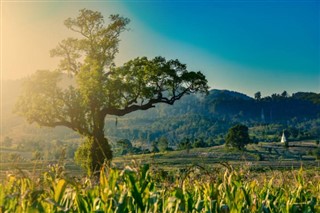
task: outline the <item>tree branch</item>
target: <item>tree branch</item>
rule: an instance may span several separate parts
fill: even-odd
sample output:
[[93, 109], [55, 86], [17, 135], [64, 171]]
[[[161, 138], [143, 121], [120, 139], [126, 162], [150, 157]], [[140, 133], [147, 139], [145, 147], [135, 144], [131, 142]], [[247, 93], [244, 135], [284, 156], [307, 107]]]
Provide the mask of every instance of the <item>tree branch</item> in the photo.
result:
[[53, 128], [59, 126], [64, 126], [73, 130], [81, 134], [87, 136], [92, 134], [87, 130], [88, 129], [83, 128], [78, 125], [75, 125], [70, 122], [64, 120], [62, 121], [56, 121], [48, 122], [38, 119], [40, 118], [35, 118], [34, 121], [35, 122], [41, 126], [51, 127]]
[[156, 99], [150, 99], [146, 104], [136, 105], [137, 104], [131, 105], [127, 105], [125, 108], [121, 109], [113, 107], [107, 107], [102, 110], [101, 114], [104, 118], [107, 115], [112, 115], [121, 116], [125, 115], [134, 111], [141, 110], [147, 110], [151, 108], [154, 108], [156, 103], [165, 103], [171, 105], [173, 105], [175, 101], [179, 100], [185, 94], [191, 91], [190, 90], [189, 88], [186, 88], [184, 91], [177, 95], [170, 98], [164, 97], [161, 96]]

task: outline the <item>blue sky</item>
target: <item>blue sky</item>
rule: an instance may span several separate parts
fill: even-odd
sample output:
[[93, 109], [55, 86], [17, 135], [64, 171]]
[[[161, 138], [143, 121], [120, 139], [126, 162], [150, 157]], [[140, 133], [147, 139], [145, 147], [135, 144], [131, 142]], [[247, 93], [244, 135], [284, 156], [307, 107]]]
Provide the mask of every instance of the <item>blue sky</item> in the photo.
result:
[[[18, 41], [23, 20], [32, 23], [27, 33], [35, 38], [42, 33], [49, 35], [57, 34], [50, 31], [60, 32], [64, 30], [62, 21], [70, 16], [75, 16], [78, 10], [84, 7], [102, 12], [106, 17], [111, 13], [118, 13], [131, 19], [130, 31], [123, 33], [117, 65], [135, 57], [144, 55], [150, 57], [161, 55], [167, 58], [178, 58], [181, 62], [186, 63], [191, 70], [200, 70], [207, 76], [211, 88], [226, 89], [243, 92], [251, 96], [257, 91], [261, 91], [263, 96], [281, 92], [285, 90], [289, 92], [306, 91], [320, 92], [320, 1], [265, 1], [192, 1], [101, 1], [91, 2], [87, 1], [79, 2], [45, 2], [3, 3], [5, 12], [2, 18], [5, 25], [8, 18], [12, 21], [6, 26], [16, 25], [16, 31], [8, 28], [9, 34], [5, 32], [3, 42], [8, 46], [4, 48], [4, 62], [14, 54], [6, 56], [6, 48], [12, 50], [14, 44], [6, 43], [6, 38], [16, 33]], [[53, 37], [41, 36], [45, 48], [49, 42], [51, 49], [55, 46]], [[13, 78], [9, 72], [16, 68], [10, 67], [10, 59], [4, 66], [8, 78]], [[37, 27], [37, 36], [32, 34], [32, 27]], [[45, 68], [43, 64], [31, 68]], [[16, 16], [9, 10], [21, 14]], [[62, 38], [66, 34], [60, 33]], [[51, 25], [49, 29], [44, 27]], [[37, 51], [42, 51], [40, 47]]]

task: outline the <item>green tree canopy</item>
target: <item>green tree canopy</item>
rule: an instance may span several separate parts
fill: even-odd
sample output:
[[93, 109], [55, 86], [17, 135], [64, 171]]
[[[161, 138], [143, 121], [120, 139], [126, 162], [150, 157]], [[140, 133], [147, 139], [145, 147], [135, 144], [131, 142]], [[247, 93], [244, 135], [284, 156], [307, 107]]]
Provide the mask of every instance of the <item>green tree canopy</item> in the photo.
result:
[[249, 144], [251, 141], [249, 137], [248, 131], [248, 127], [244, 125], [240, 124], [239, 124], [230, 128], [226, 136], [226, 146], [229, 147], [233, 147], [239, 149], [243, 149], [245, 145]]
[[168, 150], [169, 146], [169, 144], [168, 139], [164, 136], [160, 137], [160, 138], [157, 143], [157, 146], [160, 152], [164, 152], [164, 151]]
[[[26, 81], [24, 91], [16, 106], [16, 111], [30, 122], [49, 127], [64, 126], [70, 128], [86, 138], [85, 143], [78, 151], [78, 159], [82, 159], [81, 164], [90, 171], [98, 170], [104, 161], [113, 159], [111, 148], [104, 134], [105, 116], [110, 115], [122, 116], [137, 110], [146, 110], [153, 107], [158, 103], [173, 104], [184, 95], [196, 92], [207, 92], [208, 88], [206, 77], [200, 72], [188, 71], [186, 65], [181, 63], [177, 60], [166, 60], [163, 56], [152, 59], [143, 56], [132, 60], [117, 68], [113, 62], [118, 49], [121, 33], [126, 30], [130, 20], [117, 15], [110, 15], [109, 24], [105, 26], [103, 17], [101, 13], [85, 9], [81, 9], [78, 18], [70, 18], [65, 21], [65, 26], [78, 35], [74, 38], [68, 38], [60, 42], [56, 48], [51, 51], [51, 55], [61, 58], [57, 71], [38, 71]], [[75, 83], [67, 88], [61, 88], [60, 83], [63, 73], [67, 73], [74, 79]]]
[[261, 100], [261, 92], [259, 91], [254, 94], [254, 98], [259, 101]]

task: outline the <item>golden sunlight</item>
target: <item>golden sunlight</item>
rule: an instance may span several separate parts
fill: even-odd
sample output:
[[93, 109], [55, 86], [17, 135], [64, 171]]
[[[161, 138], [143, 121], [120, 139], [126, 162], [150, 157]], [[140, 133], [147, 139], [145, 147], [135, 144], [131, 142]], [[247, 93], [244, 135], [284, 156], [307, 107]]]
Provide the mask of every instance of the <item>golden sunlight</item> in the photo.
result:
[[2, 4], [2, 33], [2, 73], [3, 79], [15, 79], [20, 78], [35, 72], [36, 70], [43, 69], [55, 69], [58, 60], [50, 57], [49, 50], [55, 47], [59, 41], [66, 37], [68, 32], [63, 25], [63, 21], [66, 17], [58, 16], [49, 16], [39, 11], [41, 11], [43, 5], [40, 4], [7, 2]]

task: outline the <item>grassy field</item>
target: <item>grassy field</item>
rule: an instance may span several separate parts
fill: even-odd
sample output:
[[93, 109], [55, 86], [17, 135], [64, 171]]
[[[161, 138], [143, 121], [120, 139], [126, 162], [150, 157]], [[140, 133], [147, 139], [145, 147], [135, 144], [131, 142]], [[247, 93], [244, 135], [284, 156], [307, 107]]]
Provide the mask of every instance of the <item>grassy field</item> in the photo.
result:
[[266, 143], [252, 144], [248, 145], [245, 151], [227, 149], [223, 146], [218, 146], [206, 148], [196, 148], [188, 150], [174, 151], [162, 153], [139, 155], [131, 155], [115, 158], [113, 162], [118, 165], [126, 164], [133, 159], [145, 163], [150, 163], [158, 165], [162, 167], [182, 167], [191, 165], [196, 163], [199, 164], [211, 165], [213, 166], [222, 162], [227, 162], [233, 165], [249, 164], [253, 167], [261, 167], [280, 168], [291, 167], [289, 168], [304, 166], [319, 167], [319, 162], [313, 154], [311, 153], [319, 148], [313, 141], [306, 141], [302, 142], [291, 142], [289, 148], [285, 148], [281, 143]]
[[[174, 171], [194, 165], [200, 165], [209, 168], [213, 168], [221, 165], [221, 163], [227, 163], [235, 167], [246, 166], [253, 170], [268, 170], [300, 168], [300, 167], [309, 168], [320, 169], [320, 162], [312, 153], [320, 148], [312, 141], [305, 141], [301, 142], [290, 142], [290, 148], [285, 148], [281, 143], [266, 143], [252, 144], [248, 145], [246, 151], [233, 150], [227, 149], [223, 146], [218, 146], [206, 148], [195, 148], [188, 151], [184, 150], [150, 154], [134, 155], [128, 155], [114, 158], [112, 162], [114, 168], [122, 168], [134, 161], [140, 164], [150, 164], [156, 166], [161, 169], [167, 171]], [[47, 169], [48, 165], [56, 163], [58, 161], [33, 161], [27, 160], [15, 162], [7, 162], [2, 159], [0, 166], [0, 178], [3, 179], [8, 173], [12, 172], [31, 175], [36, 175]], [[66, 160], [65, 163], [66, 170], [72, 175], [76, 176], [85, 174], [72, 160]], [[1, 153], [8, 152], [14, 152], [14, 149], [2, 149]], [[22, 152], [23, 156], [31, 156], [31, 153]]]

